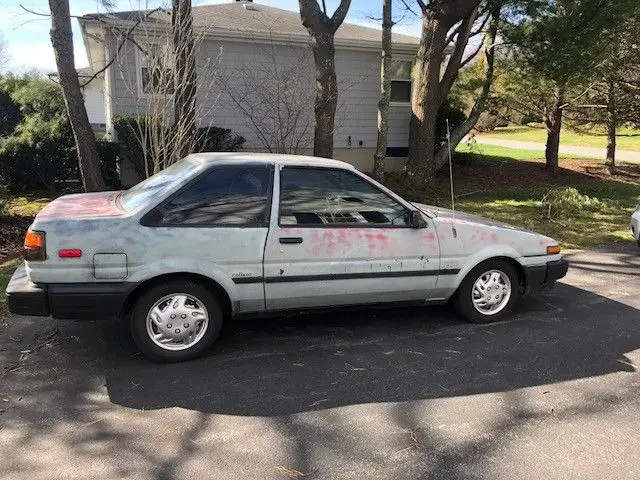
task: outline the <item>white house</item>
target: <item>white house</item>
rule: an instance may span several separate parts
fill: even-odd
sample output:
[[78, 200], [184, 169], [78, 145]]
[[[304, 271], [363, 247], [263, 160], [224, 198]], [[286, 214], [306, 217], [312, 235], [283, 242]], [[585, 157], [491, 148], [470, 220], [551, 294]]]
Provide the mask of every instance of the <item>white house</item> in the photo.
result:
[[[200, 110], [199, 120], [202, 124], [230, 128], [246, 138], [245, 149], [255, 151], [266, 151], [265, 145], [238, 103], [221, 85], [220, 78], [231, 84], [246, 82], [248, 68], [255, 79], [269, 63], [295, 65], [300, 57], [306, 59], [295, 72], [303, 71], [308, 83], [305, 90], [309, 97], [304, 106], [312, 119], [314, 73], [310, 36], [302, 24], [299, 13], [275, 8], [244, 0], [193, 8], [194, 31], [199, 43], [197, 57], [198, 87], [197, 101], [201, 104], [210, 102], [211, 106]], [[170, 40], [171, 12], [158, 10], [151, 12], [136, 11], [85, 15], [79, 19], [91, 68], [94, 73], [106, 67], [103, 77], [105, 124], [109, 133], [113, 115], [129, 113], [148, 114], [150, 110], [147, 92], [155, 78], [149, 71], [145, 52], [158, 50]], [[334, 157], [349, 162], [364, 171], [372, 170], [377, 133], [377, 104], [379, 99], [381, 30], [345, 23], [338, 30], [335, 37], [337, 74], [339, 89], [338, 110], [334, 135]], [[402, 168], [406, 159], [410, 116], [411, 74], [412, 60], [417, 52], [419, 38], [394, 33], [393, 54], [395, 76], [392, 83], [388, 161], [388, 168], [393, 171]], [[309, 134], [304, 137], [299, 153], [312, 152], [313, 128], [311, 124]], [[256, 84], [251, 94], [263, 93], [260, 86]], [[166, 90], [169, 100], [172, 91]], [[165, 68], [172, 68], [169, 60]]]
[[[106, 127], [105, 113], [104, 90], [103, 76], [99, 75], [94, 78], [93, 71], [89, 68], [81, 68], [77, 70], [78, 77], [81, 87], [86, 109], [90, 124], [95, 132], [104, 132]], [[48, 74], [48, 77], [57, 82], [58, 80], [58, 72]]]

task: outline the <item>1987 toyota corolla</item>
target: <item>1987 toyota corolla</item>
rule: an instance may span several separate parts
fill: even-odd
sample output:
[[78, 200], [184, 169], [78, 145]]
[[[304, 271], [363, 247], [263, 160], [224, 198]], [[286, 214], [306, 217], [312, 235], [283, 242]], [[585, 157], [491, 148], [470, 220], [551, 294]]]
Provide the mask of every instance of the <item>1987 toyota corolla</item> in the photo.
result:
[[477, 217], [410, 203], [343, 162], [309, 157], [237, 153], [191, 155], [127, 191], [71, 195], [52, 201], [36, 218], [25, 238], [25, 265], [16, 271], [7, 289], [9, 309], [12, 313], [70, 318], [92, 318], [117, 315], [130, 317], [131, 332], [139, 348], [152, 359], [174, 361], [197, 357], [213, 344], [225, 318], [328, 307], [390, 303], [436, 303], [451, 300], [461, 315], [471, 322], [489, 322], [508, 314], [521, 294], [540, 291], [565, 275], [568, 267], [556, 242], [550, 238]]

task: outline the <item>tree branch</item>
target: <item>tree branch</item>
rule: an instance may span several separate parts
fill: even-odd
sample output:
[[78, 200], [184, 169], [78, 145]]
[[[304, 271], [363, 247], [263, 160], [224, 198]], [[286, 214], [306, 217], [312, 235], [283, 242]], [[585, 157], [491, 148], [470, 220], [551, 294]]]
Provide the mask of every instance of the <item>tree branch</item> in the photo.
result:
[[331, 25], [334, 33], [339, 27], [343, 22], [348, 12], [352, 0], [341, 0], [340, 4], [334, 13], [330, 20]]
[[[450, 132], [450, 141], [452, 149], [455, 149], [457, 146], [476, 124], [482, 113], [486, 107], [494, 74], [495, 50], [495, 44], [501, 12], [501, 5], [497, 5], [490, 14], [491, 21], [483, 42], [481, 43], [480, 47], [485, 46], [486, 67], [481, 91], [472, 108], [468, 118]], [[440, 150], [435, 154], [436, 168], [439, 168], [445, 164], [448, 157], [448, 147], [440, 148]]]
[[119, 43], [115, 53], [108, 63], [102, 68], [96, 72], [86, 81], [79, 86], [82, 88], [84, 88], [102, 73], [108, 69], [115, 61], [118, 55], [124, 46], [125, 43], [138, 25], [145, 19], [157, 11], [161, 10], [161, 8], [156, 8], [156, 9], [149, 11], [144, 17], [140, 17], [126, 32], [124, 36]]
[[18, 5], [25, 11], [29, 13], [34, 15], [46, 17], [50, 17], [52, 15], [49, 13], [44, 13], [35, 11], [25, 7], [24, 5], [20, 4]]
[[417, 16], [417, 13], [408, 5], [407, 0], [401, 0], [401, 3], [404, 5], [405, 9], [414, 15]]
[[483, 43], [480, 43], [476, 49], [465, 59], [461, 62], [459, 69], [463, 68], [464, 67], [475, 58], [482, 49], [483, 47]]
[[457, 76], [461, 60], [468, 41], [470, 32], [478, 11], [476, 7], [471, 13], [461, 24], [460, 32], [457, 39], [454, 51], [447, 64], [446, 68], [439, 85], [439, 96], [440, 100], [439, 104], [443, 101]]
[[563, 109], [572, 104], [581, 98], [592, 90], [598, 83], [599, 82], [593, 82], [587, 89], [577, 96], [571, 100], [570, 101], [566, 102], [559, 106], [559, 109]]

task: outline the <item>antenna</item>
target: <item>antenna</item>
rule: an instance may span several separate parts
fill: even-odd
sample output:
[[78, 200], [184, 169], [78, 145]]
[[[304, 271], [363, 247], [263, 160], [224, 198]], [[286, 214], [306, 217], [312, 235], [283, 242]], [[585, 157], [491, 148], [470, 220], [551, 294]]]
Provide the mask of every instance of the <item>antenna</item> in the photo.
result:
[[454, 183], [452, 169], [452, 161], [451, 142], [450, 129], [449, 118], [446, 119], [447, 131], [448, 157], [449, 161], [449, 165], [450, 187], [451, 195], [452, 217], [453, 221], [452, 225], [452, 229], [454, 238], [457, 238], [457, 232], [455, 226], [455, 204], [454, 187]]

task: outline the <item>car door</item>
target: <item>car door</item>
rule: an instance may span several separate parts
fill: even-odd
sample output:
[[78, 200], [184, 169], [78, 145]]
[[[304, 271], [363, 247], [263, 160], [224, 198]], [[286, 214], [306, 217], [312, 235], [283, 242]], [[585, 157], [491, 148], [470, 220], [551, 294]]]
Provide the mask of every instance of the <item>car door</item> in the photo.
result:
[[264, 270], [265, 274], [265, 294], [267, 310], [278, 310], [424, 300], [430, 297], [436, 285], [439, 266], [439, 248], [434, 226], [426, 217], [426, 227], [417, 229], [410, 227], [410, 210], [356, 171], [347, 169], [301, 166], [280, 166], [276, 170], [271, 223], [265, 250]]
[[140, 262], [141, 267], [153, 265], [163, 269], [162, 273], [187, 271], [215, 279], [221, 282], [230, 280], [234, 293], [234, 308], [237, 313], [260, 312], [264, 310], [263, 266], [263, 255], [269, 224], [273, 178], [273, 165], [261, 163], [239, 162], [235, 164], [215, 165], [172, 195], [146, 215], [141, 222], [144, 226], [153, 227], [148, 233], [150, 237]]

